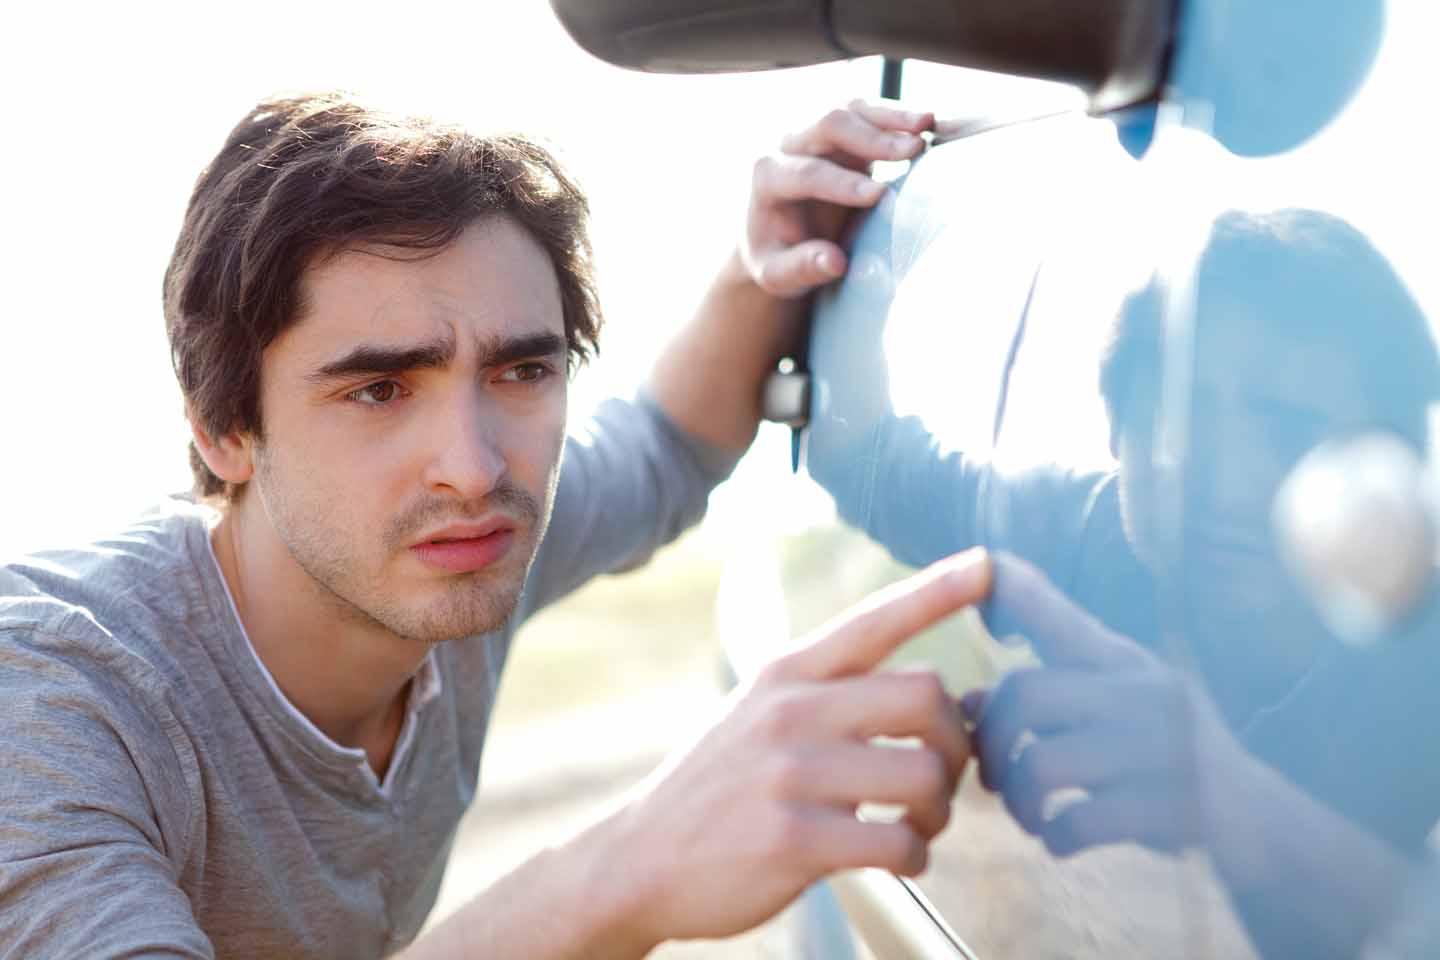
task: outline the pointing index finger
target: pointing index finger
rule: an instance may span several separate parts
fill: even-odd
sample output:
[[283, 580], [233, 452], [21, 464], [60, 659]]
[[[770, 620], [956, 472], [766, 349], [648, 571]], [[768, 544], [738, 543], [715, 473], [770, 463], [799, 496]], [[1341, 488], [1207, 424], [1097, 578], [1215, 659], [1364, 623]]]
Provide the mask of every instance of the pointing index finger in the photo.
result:
[[1139, 650], [1134, 642], [1110, 630], [1091, 614], [1073, 602], [1037, 568], [1009, 553], [999, 552], [994, 555], [993, 590], [981, 611], [990, 631], [996, 637], [1018, 632], [1029, 640], [1036, 653], [1047, 665], [1080, 668], [1103, 668], [1134, 663]]
[[955, 612], [980, 602], [991, 588], [991, 562], [985, 550], [976, 548], [938, 562], [926, 569], [879, 592], [817, 631], [819, 638], [790, 656], [790, 671], [812, 680], [827, 680], [868, 672], [915, 634]]

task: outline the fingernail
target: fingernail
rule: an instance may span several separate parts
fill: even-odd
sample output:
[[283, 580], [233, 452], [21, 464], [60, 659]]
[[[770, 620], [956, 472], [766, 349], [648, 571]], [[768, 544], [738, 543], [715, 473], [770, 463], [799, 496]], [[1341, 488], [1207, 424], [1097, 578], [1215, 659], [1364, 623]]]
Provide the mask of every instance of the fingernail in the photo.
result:
[[828, 253], [822, 251], [814, 254], [814, 264], [823, 274], [832, 275], [838, 272], [833, 260]]
[[987, 551], [982, 547], [973, 547], [939, 562], [950, 570], [961, 575], [967, 585], [990, 576], [990, 563]]
[[901, 133], [896, 134], [891, 137], [892, 144], [895, 150], [903, 152], [914, 149], [919, 139], [911, 134]]
[[864, 179], [856, 183], [855, 190], [856, 194], [861, 197], [867, 199], [877, 198], [883, 191], [883, 185], [874, 180]]

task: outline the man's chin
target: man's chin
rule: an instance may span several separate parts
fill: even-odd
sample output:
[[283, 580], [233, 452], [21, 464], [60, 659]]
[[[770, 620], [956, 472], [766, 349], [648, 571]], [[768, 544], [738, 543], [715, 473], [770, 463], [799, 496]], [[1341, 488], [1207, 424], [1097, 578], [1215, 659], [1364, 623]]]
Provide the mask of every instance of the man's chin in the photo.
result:
[[432, 645], [458, 640], [495, 631], [504, 627], [514, 615], [520, 598], [523, 581], [502, 585], [470, 581], [453, 585], [440, 596], [408, 610], [393, 610], [376, 618], [398, 636]]

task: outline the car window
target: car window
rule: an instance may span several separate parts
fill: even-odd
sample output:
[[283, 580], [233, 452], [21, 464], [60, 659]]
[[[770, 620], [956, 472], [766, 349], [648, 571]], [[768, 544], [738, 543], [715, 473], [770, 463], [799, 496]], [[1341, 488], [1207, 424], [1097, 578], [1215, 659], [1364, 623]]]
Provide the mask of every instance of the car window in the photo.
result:
[[1341, 118], [1303, 146], [1271, 158], [1239, 158], [1225, 151], [1289, 137], [1259, 108], [1237, 129], [1218, 86], [1213, 122], [1192, 102], [1161, 118], [1153, 149], [1139, 162], [1123, 149], [1110, 122], [1073, 111], [1023, 110], [972, 135], [938, 144], [912, 166], [855, 235], [850, 277], [818, 300], [809, 357], [814, 383], [805, 472], [833, 498], [840, 523], [784, 539], [779, 565], [793, 622], [812, 623], [846, 590], [855, 593], [975, 543], [1003, 553], [992, 606], [916, 640], [896, 666], [936, 665], [954, 693], [977, 690], [981, 768], [967, 777], [920, 889], [979, 956], [1352, 956], [1383, 941], [1397, 903], [1424, 920], [1440, 910], [1420, 892], [1440, 799], [1432, 689], [1440, 664], [1433, 584], [1435, 543], [1424, 471], [1440, 374], [1432, 325], [1438, 298], [1424, 227], [1440, 212], [1426, 173], [1437, 157], [1429, 133], [1413, 120], [1425, 71], [1423, 4], [1391, 4], [1376, 65]]

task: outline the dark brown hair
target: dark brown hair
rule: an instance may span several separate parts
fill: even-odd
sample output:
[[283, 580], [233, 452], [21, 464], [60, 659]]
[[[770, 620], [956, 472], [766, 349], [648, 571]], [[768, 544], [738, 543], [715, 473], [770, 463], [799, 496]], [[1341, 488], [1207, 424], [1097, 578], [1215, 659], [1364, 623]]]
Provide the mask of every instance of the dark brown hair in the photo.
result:
[[[1219, 322], [1224, 302], [1248, 304], [1264, 327], [1300, 343], [1323, 342], [1342, 352], [1359, 375], [1379, 418], [1374, 425], [1396, 431], [1421, 451], [1427, 448], [1427, 406], [1440, 396], [1440, 357], [1427, 317], [1393, 267], [1362, 232], [1338, 217], [1315, 210], [1291, 209], [1262, 214], [1230, 210], [1217, 218], [1195, 268], [1197, 293], [1196, 324]], [[1166, 292], [1158, 274], [1127, 298], [1111, 329], [1102, 357], [1099, 387], [1114, 429], [1149, 429], [1161, 373]]]
[[[164, 280], [164, 311], [174, 367], [191, 419], [215, 438], [236, 430], [263, 436], [259, 392], [262, 350], [299, 319], [301, 274], [316, 260], [362, 245], [381, 243], [427, 255], [445, 248], [476, 220], [503, 214], [528, 231], [549, 255], [559, 283], [571, 367], [585, 360], [596, 348], [601, 319], [587, 229], [588, 206], [580, 190], [551, 153], [534, 141], [517, 135], [481, 136], [423, 118], [399, 117], [368, 108], [345, 94], [327, 93], [271, 98], [249, 111], [196, 182]], [[236, 492], [209, 470], [192, 444], [190, 457], [197, 495], [232, 495]]]

